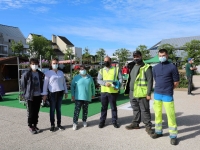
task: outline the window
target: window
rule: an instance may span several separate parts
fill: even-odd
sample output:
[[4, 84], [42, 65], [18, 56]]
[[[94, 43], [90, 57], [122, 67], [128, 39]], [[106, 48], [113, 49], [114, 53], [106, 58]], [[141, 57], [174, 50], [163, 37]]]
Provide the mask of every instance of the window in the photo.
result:
[[5, 45], [0, 44], [0, 55], [8, 55], [8, 47], [9, 46]]

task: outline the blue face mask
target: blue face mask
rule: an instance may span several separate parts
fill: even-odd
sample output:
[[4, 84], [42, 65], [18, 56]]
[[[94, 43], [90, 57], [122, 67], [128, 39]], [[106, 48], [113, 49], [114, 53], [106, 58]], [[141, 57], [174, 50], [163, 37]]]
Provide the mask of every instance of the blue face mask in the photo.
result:
[[166, 56], [162, 56], [164, 57], [159, 57], [159, 60], [161, 63], [166, 61], [167, 60]]
[[56, 70], [58, 68], [58, 64], [52, 64], [52, 69]]
[[80, 74], [82, 75], [86, 75], [86, 70], [80, 70]]

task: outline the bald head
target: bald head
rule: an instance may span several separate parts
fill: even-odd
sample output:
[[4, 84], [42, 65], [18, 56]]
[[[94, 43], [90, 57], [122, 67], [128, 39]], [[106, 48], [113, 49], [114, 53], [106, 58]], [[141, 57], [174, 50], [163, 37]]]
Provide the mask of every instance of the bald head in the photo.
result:
[[111, 62], [111, 58], [108, 56], [107, 56], [104, 58], [104, 62], [107, 61]]

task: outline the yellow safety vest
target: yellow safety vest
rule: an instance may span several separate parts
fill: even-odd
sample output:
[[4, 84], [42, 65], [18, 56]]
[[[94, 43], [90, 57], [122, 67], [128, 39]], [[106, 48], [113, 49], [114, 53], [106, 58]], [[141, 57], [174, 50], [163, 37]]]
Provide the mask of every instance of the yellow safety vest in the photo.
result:
[[151, 66], [147, 64], [146, 64], [142, 67], [141, 67], [134, 83], [134, 85], [133, 96], [137, 98], [139, 98], [146, 97], [147, 95], [147, 80], [145, 76], [145, 74], [146, 70]]
[[[108, 71], [108, 73], [105, 68], [101, 69], [100, 69], [99, 73], [102, 75], [103, 79], [103, 81], [107, 82], [112, 84], [114, 81], [117, 81], [118, 73], [119, 68], [117, 67], [111, 67]], [[118, 93], [118, 90], [115, 90], [114, 87], [111, 87], [101, 86], [101, 92], [114, 93]]]

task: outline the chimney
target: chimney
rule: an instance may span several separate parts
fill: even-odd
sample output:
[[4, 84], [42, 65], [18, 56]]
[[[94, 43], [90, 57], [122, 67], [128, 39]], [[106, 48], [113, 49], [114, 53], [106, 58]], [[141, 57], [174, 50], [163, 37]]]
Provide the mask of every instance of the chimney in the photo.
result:
[[52, 37], [52, 42], [55, 43], [56, 43], [56, 35], [53, 34]]

